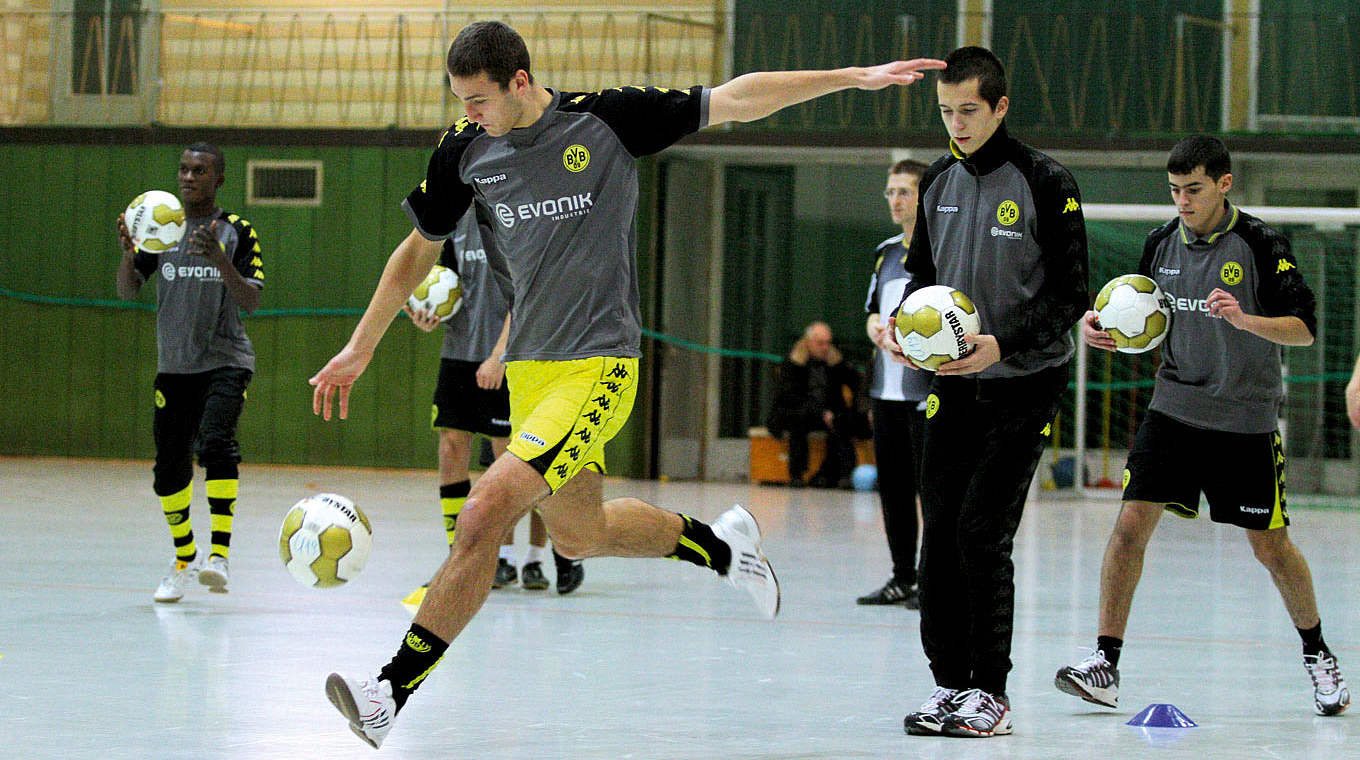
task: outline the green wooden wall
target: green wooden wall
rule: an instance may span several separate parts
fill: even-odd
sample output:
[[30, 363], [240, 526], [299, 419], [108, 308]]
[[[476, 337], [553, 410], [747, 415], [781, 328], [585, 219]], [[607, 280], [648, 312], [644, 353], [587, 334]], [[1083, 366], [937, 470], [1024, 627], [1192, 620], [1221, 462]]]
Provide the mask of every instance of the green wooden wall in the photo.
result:
[[[151, 433], [151, 384], [156, 368], [154, 298], [154, 282], [143, 289], [137, 310], [116, 303], [114, 276], [119, 256], [113, 223], [129, 199], [146, 188], [174, 190], [180, 145], [127, 145], [113, 144], [0, 144], [0, 288], [40, 297], [110, 302], [105, 305], [50, 305], [0, 295], [0, 454], [150, 458], [154, 452]], [[219, 205], [248, 219], [259, 232], [267, 277], [262, 309], [363, 308], [393, 247], [411, 230], [399, 202], [423, 176], [429, 148], [226, 145], [227, 181], [219, 195]], [[239, 433], [245, 461], [395, 467], [434, 467], [436, 455], [429, 419], [441, 334], [420, 332], [399, 316], [354, 391], [349, 420], [327, 424], [312, 415], [309, 377], [344, 344], [358, 316], [250, 316], [245, 324], [257, 352], [257, 368]], [[245, 166], [248, 159], [307, 159], [324, 161], [323, 205], [317, 209], [245, 206]], [[608, 451], [611, 472], [636, 475], [640, 413]]]

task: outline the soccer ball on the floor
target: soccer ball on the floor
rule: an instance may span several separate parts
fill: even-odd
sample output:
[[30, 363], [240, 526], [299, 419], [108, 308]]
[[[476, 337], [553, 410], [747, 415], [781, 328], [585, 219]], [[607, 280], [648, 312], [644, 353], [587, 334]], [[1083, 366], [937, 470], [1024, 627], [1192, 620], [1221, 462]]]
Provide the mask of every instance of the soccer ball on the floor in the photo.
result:
[[413, 311], [424, 310], [434, 314], [442, 321], [446, 321], [457, 313], [461, 305], [461, 286], [457, 273], [446, 267], [436, 264], [408, 298], [407, 304]]
[[1127, 274], [1116, 277], [1104, 285], [1097, 295], [1094, 305], [1098, 324], [1115, 342], [1117, 351], [1125, 353], [1140, 353], [1154, 349], [1162, 343], [1167, 334], [1171, 316], [1170, 303], [1154, 280], [1141, 274]]
[[372, 547], [372, 531], [368, 518], [352, 500], [336, 494], [322, 493], [301, 499], [285, 515], [279, 537], [279, 552], [285, 567], [297, 582], [305, 586], [320, 588], [337, 587], [355, 578], [365, 565]]
[[124, 221], [133, 243], [140, 251], [151, 254], [158, 254], [177, 247], [185, 232], [185, 214], [179, 199], [171, 193], [158, 190], [149, 190], [135, 197], [124, 211]]
[[940, 365], [967, 355], [972, 350], [963, 336], [979, 334], [980, 322], [975, 305], [967, 295], [946, 285], [931, 285], [911, 293], [902, 304], [896, 316], [897, 341], [911, 364], [921, 369], [936, 371]]

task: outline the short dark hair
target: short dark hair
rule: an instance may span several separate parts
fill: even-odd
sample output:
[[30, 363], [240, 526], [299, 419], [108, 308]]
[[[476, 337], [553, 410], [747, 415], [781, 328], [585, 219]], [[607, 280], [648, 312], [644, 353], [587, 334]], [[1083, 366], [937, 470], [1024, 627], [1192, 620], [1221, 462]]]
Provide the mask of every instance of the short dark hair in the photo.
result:
[[919, 182], [922, 178], [925, 172], [928, 167], [925, 163], [911, 159], [902, 159], [893, 164], [889, 171], [890, 175], [906, 174], [913, 177]]
[[523, 69], [529, 76], [529, 82], [533, 82], [529, 53], [524, 40], [513, 28], [499, 21], [480, 21], [468, 25], [460, 31], [449, 48], [446, 65], [451, 77], [469, 78], [485, 72], [488, 78], [502, 89], [506, 88], [516, 72]]
[[1231, 173], [1231, 161], [1229, 153], [1223, 142], [1217, 138], [1206, 135], [1195, 135], [1181, 140], [1171, 149], [1166, 166], [1168, 173], [1178, 175], [1189, 175], [1198, 167], [1202, 166], [1210, 179], [1217, 181], [1225, 175]]
[[184, 150], [188, 152], [192, 152], [208, 154], [213, 157], [213, 165], [219, 176], [225, 177], [225, 157], [223, 151], [214, 144], [200, 141], [188, 145]]
[[946, 67], [940, 76], [940, 81], [949, 84], [958, 84], [974, 78], [978, 79], [979, 94], [994, 110], [1001, 98], [1007, 94], [1007, 82], [1004, 66], [994, 53], [986, 48], [974, 46], [965, 46], [952, 51], [946, 58]]

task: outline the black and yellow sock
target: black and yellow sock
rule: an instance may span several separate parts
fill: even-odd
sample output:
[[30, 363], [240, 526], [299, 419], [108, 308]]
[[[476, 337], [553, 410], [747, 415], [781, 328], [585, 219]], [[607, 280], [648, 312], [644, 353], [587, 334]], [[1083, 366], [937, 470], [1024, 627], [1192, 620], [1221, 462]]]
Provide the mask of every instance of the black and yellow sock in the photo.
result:
[[440, 501], [448, 544], [452, 546], [454, 542], [457, 517], [464, 505], [470, 492], [470, 480], [465, 480], [440, 486]]
[[673, 552], [665, 557], [690, 562], [699, 566], [713, 569], [720, 575], [726, 575], [731, 559], [731, 552], [727, 543], [716, 537], [708, 525], [683, 514], [679, 514], [684, 523], [681, 535]]
[[1317, 625], [1308, 629], [1296, 628], [1302, 641], [1303, 647], [1303, 654], [1314, 656], [1320, 655], [1329, 651], [1323, 639], [1320, 619]]
[[223, 478], [206, 480], [206, 492], [210, 508], [211, 530], [211, 553], [228, 558], [234, 519], [234, 510], [238, 494], [239, 480], [235, 478]]
[[441, 640], [429, 631], [418, 624], [412, 624], [396, 654], [380, 671], [379, 678], [387, 680], [391, 683], [397, 710], [401, 709], [409, 696], [438, 664], [448, 647], [448, 643]]
[[160, 501], [176, 550], [176, 559], [190, 563], [196, 556], [196, 549], [190, 519], [190, 506], [192, 501], [193, 485], [192, 481], [181, 490], [175, 493], [158, 497]]

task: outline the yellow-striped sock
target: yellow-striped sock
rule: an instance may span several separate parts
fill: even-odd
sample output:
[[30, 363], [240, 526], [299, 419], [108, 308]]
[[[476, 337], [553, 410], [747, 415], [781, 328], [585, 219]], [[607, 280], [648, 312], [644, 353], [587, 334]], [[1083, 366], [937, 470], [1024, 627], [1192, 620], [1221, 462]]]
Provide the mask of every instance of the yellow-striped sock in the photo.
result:
[[234, 511], [238, 494], [239, 478], [206, 480], [206, 491], [210, 507], [212, 553], [227, 558], [229, 554], [229, 550], [234, 519]]
[[456, 527], [456, 520], [464, 505], [470, 492], [470, 481], [466, 480], [440, 486], [440, 500], [447, 540], [450, 547], [454, 543]]
[[174, 543], [177, 559], [187, 562], [192, 561], [197, 555], [190, 519], [190, 506], [192, 501], [193, 487], [192, 482], [183, 489], [173, 494], [158, 497]]

